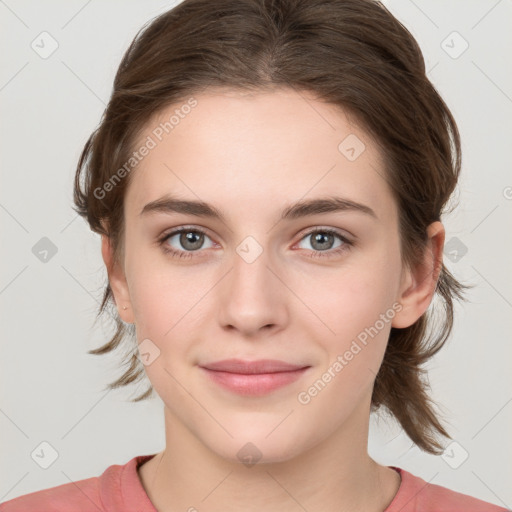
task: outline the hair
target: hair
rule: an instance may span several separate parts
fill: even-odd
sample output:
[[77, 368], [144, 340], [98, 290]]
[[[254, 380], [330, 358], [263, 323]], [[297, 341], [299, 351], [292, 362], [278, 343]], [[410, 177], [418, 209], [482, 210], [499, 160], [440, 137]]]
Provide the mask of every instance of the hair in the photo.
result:
[[[78, 162], [74, 186], [75, 211], [87, 221], [92, 231], [109, 237], [116, 262], [122, 255], [124, 223], [123, 201], [132, 174], [120, 172], [132, 155], [137, 138], [153, 117], [170, 105], [178, 104], [210, 86], [256, 92], [286, 88], [312, 92], [320, 99], [353, 116], [378, 144], [384, 158], [386, 177], [399, 211], [400, 250], [403, 264], [410, 267], [420, 262], [428, 240], [426, 227], [447, 211], [447, 202], [456, 186], [461, 167], [460, 136], [453, 116], [427, 76], [421, 49], [411, 33], [381, 4], [371, 0], [185, 0], [174, 8], [156, 17], [141, 28], [125, 53], [116, 74], [112, 93], [99, 125], [86, 142]], [[440, 350], [450, 335], [454, 320], [454, 299], [462, 299], [467, 286], [458, 281], [440, 262], [434, 299], [425, 313], [408, 328], [392, 328], [383, 361], [375, 380], [371, 400], [371, 412], [386, 408], [400, 424], [411, 440], [424, 451], [438, 455], [443, 449], [437, 435], [451, 439], [435, 413], [422, 366]], [[127, 338], [131, 347], [122, 363], [128, 367], [122, 376], [107, 386], [111, 389], [127, 385], [145, 377], [144, 368], [133, 349], [137, 343], [133, 325], [124, 323], [117, 313], [108, 278], [96, 320], [111, 307], [116, 331], [108, 342], [88, 354], [104, 354], [114, 350]], [[148, 389], [133, 401], [148, 399], [154, 390], [150, 384]]]

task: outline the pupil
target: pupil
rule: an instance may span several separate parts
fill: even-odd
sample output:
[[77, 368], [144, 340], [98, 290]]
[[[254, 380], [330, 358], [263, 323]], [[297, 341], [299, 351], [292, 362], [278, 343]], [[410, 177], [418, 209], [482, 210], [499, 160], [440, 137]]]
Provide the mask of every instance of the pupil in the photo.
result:
[[[200, 248], [202, 240], [202, 235], [199, 233], [191, 231], [184, 234], [185, 240], [187, 244], [188, 243], [192, 245], [192, 247], [188, 247], [189, 249], [193, 249]], [[187, 247], [187, 245], [185, 244], [182, 246]]]
[[[320, 245], [325, 245], [326, 243], [326, 239], [327, 239], [332, 235], [319, 233], [314, 236], [315, 243], [320, 243]], [[326, 248], [324, 247], [318, 247], [321, 248]]]

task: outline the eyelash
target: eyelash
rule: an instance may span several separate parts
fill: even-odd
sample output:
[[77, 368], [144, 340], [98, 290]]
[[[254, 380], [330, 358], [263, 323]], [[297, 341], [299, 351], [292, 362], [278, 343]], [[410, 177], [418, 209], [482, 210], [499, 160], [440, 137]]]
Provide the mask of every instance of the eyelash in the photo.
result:
[[[320, 233], [333, 235], [339, 238], [344, 243], [339, 248], [324, 251], [314, 251], [307, 257], [314, 258], [327, 258], [334, 257], [350, 249], [353, 243], [337, 231], [331, 228], [316, 228], [302, 235], [301, 240], [314, 233]], [[187, 259], [192, 258], [195, 252], [200, 252], [200, 250], [194, 251], [181, 251], [170, 248], [165, 242], [174, 235], [184, 233], [192, 232], [202, 234], [208, 236], [206, 232], [198, 228], [186, 227], [182, 227], [164, 235], [159, 240], [159, 244], [164, 252], [175, 258], [183, 258]]]

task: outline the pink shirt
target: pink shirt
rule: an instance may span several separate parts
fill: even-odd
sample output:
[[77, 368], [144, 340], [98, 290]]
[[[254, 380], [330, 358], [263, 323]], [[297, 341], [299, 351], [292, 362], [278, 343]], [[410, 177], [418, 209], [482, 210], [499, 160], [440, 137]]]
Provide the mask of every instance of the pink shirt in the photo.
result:
[[[146, 493], [138, 476], [137, 469], [140, 465], [152, 458], [154, 454], [134, 457], [124, 465], [111, 465], [98, 477], [94, 477], [38, 491], [15, 498], [0, 505], [0, 512], [157, 512]], [[390, 505], [382, 512], [508, 512], [506, 509], [434, 484], [429, 484], [422, 479], [400, 468], [389, 466], [400, 473], [402, 481], [398, 491]]]

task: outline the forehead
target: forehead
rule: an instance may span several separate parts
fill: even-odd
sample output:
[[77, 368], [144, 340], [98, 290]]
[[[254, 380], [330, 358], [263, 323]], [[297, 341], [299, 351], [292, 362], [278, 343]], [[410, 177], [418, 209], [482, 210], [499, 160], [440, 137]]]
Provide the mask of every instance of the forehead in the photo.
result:
[[218, 89], [192, 96], [193, 100], [171, 105], [158, 112], [147, 124], [140, 136], [135, 149], [145, 144], [152, 147], [136, 167], [124, 204], [139, 211], [146, 203], [171, 192], [189, 198], [200, 199], [214, 204], [224, 211], [229, 209], [229, 205], [254, 208], [259, 205], [263, 209], [315, 196], [333, 194], [346, 196], [355, 201], [371, 203], [376, 211], [393, 207], [391, 195], [384, 177], [384, 163], [377, 144], [355, 119], [340, 108], [320, 101], [307, 91], [284, 90], [254, 93]]

